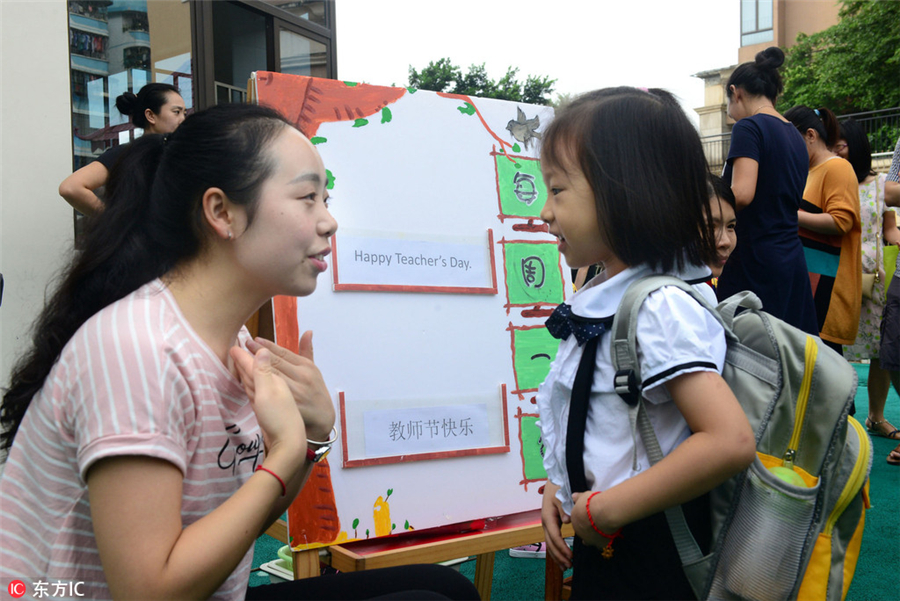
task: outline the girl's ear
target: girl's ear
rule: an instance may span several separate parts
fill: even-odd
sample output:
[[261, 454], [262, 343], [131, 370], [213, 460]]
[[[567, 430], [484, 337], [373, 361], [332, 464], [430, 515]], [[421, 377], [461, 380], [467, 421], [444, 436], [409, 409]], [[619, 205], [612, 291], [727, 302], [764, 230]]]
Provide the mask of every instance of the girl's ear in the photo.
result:
[[148, 123], [155, 126], [156, 120], [156, 115], [150, 108], [146, 108], [144, 114], [145, 118]]
[[816, 141], [819, 137], [818, 132], [812, 128], [808, 128], [805, 134], [805, 138], [808, 143], [812, 143]]
[[204, 218], [216, 237], [226, 240], [230, 240], [240, 232], [235, 230], [242, 226], [241, 211], [238, 206], [231, 202], [220, 188], [214, 187], [206, 190], [201, 200]]

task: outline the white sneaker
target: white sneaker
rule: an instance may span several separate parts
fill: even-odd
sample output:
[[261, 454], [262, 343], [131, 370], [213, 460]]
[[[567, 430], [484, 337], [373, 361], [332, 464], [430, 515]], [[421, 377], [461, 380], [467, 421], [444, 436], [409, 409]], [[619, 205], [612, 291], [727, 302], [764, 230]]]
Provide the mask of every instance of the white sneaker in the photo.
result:
[[512, 557], [545, 558], [546, 554], [544, 544], [543, 542], [540, 542], [532, 544], [526, 545], [509, 549], [509, 555]]

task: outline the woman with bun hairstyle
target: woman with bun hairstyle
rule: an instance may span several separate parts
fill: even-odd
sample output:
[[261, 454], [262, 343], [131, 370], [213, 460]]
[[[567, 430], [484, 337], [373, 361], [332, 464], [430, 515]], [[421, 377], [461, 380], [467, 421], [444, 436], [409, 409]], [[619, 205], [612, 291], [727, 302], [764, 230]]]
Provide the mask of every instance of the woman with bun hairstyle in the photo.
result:
[[859, 190], [856, 173], [850, 163], [834, 154], [830, 149], [840, 139], [840, 127], [834, 114], [827, 108], [814, 109], [801, 105], [790, 109], [784, 114], [802, 135], [807, 148], [809, 170], [798, 219], [813, 293], [820, 338], [829, 346], [842, 353], [844, 345], [853, 345], [857, 335], [862, 295], [861, 276], [861, 236]]
[[[183, 121], [186, 115], [184, 100], [175, 86], [162, 83], [151, 83], [142, 87], [136, 96], [133, 92], [127, 92], [117, 97], [115, 104], [121, 114], [130, 116], [132, 124], [146, 133], [157, 134], [165, 134], [173, 132]], [[80, 212], [86, 215], [94, 214], [103, 208], [103, 204], [94, 191], [106, 184], [112, 167], [128, 145], [120, 144], [107, 150], [95, 161], [77, 170], [60, 184], [59, 193], [67, 202]]]
[[780, 48], [772, 47], [757, 54], [755, 61], [741, 64], [729, 78], [726, 89], [729, 116], [736, 121], [723, 177], [734, 193], [739, 218], [736, 225], [737, 245], [718, 280], [717, 296], [723, 299], [743, 290], [753, 291], [761, 300], [767, 312], [811, 334], [818, 333], [803, 248], [797, 235], [799, 209], [808, 169], [808, 158], [802, 138], [787, 120], [775, 110], [775, 101], [784, 88], [778, 69], [785, 59]]

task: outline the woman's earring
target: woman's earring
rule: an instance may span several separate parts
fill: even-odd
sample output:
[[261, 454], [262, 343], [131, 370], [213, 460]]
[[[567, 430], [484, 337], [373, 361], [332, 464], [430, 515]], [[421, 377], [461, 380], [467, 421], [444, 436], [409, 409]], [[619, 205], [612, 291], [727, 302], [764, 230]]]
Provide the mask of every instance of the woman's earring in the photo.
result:
[[229, 230], [227, 234], [227, 239], [230, 240], [233, 238], [233, 234], [232, 231]]

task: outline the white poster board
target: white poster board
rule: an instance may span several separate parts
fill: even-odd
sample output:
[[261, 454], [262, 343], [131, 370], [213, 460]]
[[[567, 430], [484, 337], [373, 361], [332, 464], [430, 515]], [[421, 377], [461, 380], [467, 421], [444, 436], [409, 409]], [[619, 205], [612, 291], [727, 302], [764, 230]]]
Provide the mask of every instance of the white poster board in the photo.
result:
[[[540, 133], [554, 115], [550, 107], [260, 72], [255, 77], [256, 101], [277, 107], [316, 144], [329, 175], [330, 210], [339, 224], [329, 267], [313, 296], [297, 299], [276, 299], [276, 330], [285, 345], [305, 330], [314, 330], [315, 359], [334, 397], [341, 439], [328, 459], [319, 496], [297, 502], [288, 517], [293, 547], [300, 548], [392, 534], [537, 509], [540, 505], [539, 487], [544, 481], [534, 395], [556, 352], [557, 342], [548, 335], [542, 323], [572, 287], [552, 236], [538, 216], [547, 194], [536, 158]], [[309, 516], [312, 506], [323, 509], [318, 518]]]

